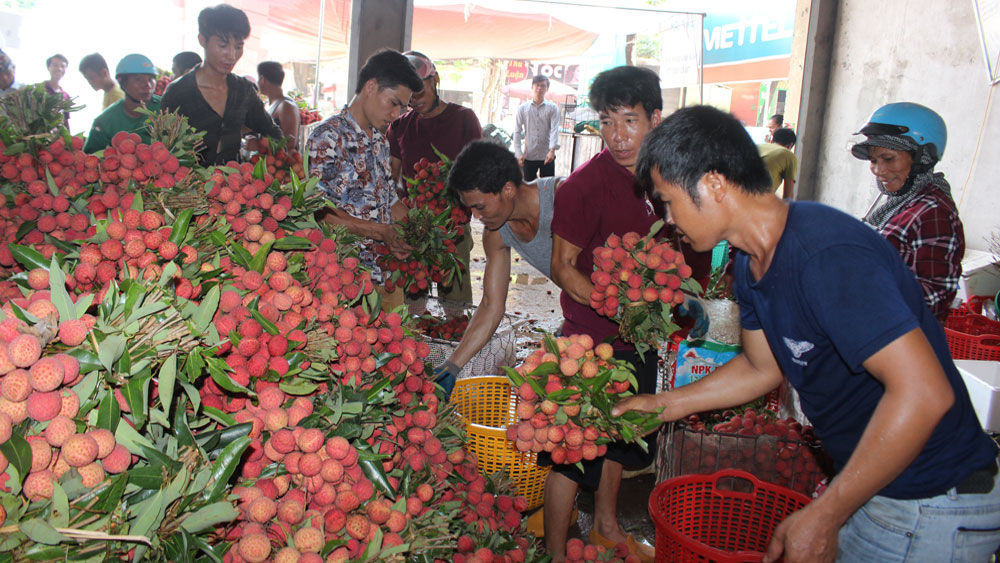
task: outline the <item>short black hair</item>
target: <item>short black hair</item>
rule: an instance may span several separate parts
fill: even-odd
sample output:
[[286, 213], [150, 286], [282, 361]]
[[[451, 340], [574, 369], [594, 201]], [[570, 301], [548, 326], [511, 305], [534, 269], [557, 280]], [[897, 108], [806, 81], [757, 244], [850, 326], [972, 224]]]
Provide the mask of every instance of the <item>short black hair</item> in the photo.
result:
[[632, 107], [641, 105], [650, 118], [655, 110], [662, 110], [662, 94], [659, 83], [659, 78], [652, 70], [631, 66], [621, 66], [598, 73], [589, 89], [589, 99], [592, 109], [598, 112], [612, 111], [625, 107]]
[[284, 79], [285, 73], [280, 63], [273, 61], [263, 61], [257, 65], [257, 71], [259, 76], [265, 78], [270, 82], [278, 86], [282, 85]]
[[641, 186], [650, 194], [653, 186], [651, 174], [655, 168], [663, 180], [684, 187], [694, 203], [699, 204], [697, 182], [708, 172], [717, 172], [746, 193], [759, 194], [772, 192], [772, 178], [759, 155], [756, 145], [740, 122], [732, 115], [707, 105], [699, 105], [681, 109], [671, 114], [647, 135], [639, 152], [635, 174]]
[[191, 51], [185, 51], [179, 53], [172, 58], [172, 63], [183, 69], [184, 72], [201, 63], [202, 59], [199, 54]]
[[790, 147], [796, 144], [797, 137], [792, 129], [781, 127], [783, 128], [776, 129], [772, 135], [772, 139], [773, 143], [786, 147]]
[[782, 126], [784, 121], [784, 117], [783, 114], [774, 114], [768, 119], [775, 121], [778, 126]]
[[544, 75], [540, 74], [532, 77], [532, 85], [543, 82], [547, 85], [551, 84], [550, 83], [550, 79]]
[[212, 7], [204, 8], [199, 14], [198, 18], [199, 34], [206, 38], [215, 37], [225, 38], [246, 39], [250, 34], [250, 22], [244, 11], [227, 4], [220, 4]]
[[104, 71], [109, 71], [109, 68], [103, 56], [98, 53], [95, 53], [84, 56], [79, 63], [79, 72], [82, 74], [91, 71], [97, 72]]
[[464, 148], [454, 162], [448, 176], [448, 188], [456, 197], [462, 192], [477, 190], [483, 193], [495, 194], [500, 192], [506, 183], [511, 182], [518, 186], [522, 181], [522, 174], [516, 158], [507, 148], [489, 141], [474, 141]]
[[355, 94], [359, 94], [367, 82], [372, 79], [376, 79], [379, 90], [396, 87], [401, 85], [407, 87], [414, 93], [420, 92], [423, 88], [423, 81], [417, 73], [410, 61], [400, 52], [390, 49], [383, 49], [370, 56], [360, 70]]
[[56, 53], [58, 54], [53, 55], [46, 60], [46, 67], [49, 67], [52, 63], [53, 60], [61, 60], [68, 65], [68, 59], [64, 55]]

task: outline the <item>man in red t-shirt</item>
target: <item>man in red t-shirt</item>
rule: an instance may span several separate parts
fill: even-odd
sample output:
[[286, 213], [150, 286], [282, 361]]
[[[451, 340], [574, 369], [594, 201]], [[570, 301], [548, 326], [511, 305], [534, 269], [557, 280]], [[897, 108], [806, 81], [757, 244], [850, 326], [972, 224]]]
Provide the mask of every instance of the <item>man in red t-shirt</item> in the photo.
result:
[[[438, 94], [439, 76], [433, 63], [426, 55], [415, 51], [408, 51], [404, 53], [424, 82], [424, 88], [420, 93], [414, 94], [409, 103], [411, 110], [393, 121], [387, 132], [390, 147], [392, 176], [405, 188], [402, 177], [414, 177], [414, 165], [424, 158], [431, 162], [439, 161], [435, 149], [453, 161], [468, 143], [482, 138], [482, 131], [478, 118], [472, 110], [461, 105], [443, 101]], [[471, 304], [472, 299], [471, 282], [468, 275], [444, 292], [439, 285], [439, 297], [459, 302]], [[468, 266], [472, 247], [472, 236], [466, 235], [459, 243], [456, 250]], [[466, 227], [467, 234], [472, 232]]]
[[[652, 71], [635, 67], [619, 67], [597, 74], [589, 93], [591, 106], [600, 115], [600, 130], [607, 148], [572, 173], [556, 193], [553, 222], [552, 279], [563, 290], [560, 299], [564, 318], [563, 335], [589, 334], [596, 343], [612, 336], [616, 358], [629, 361], [635, 368], [640, 393], [656, 387], [657, 361], [656, 353], [647, 353], [644, 362], [632, 346], [617, 338], [619, 326], [588, 306], [592, 289], [593, 249], [603, 245], [610, 234], [622, 235], [630, 231], [645, 235], [662, 215], [635, 185], [634, 168], [641, 144], [648, 133], [661, 121], [662, 100], [659, 79]], [[617, 521], [617, 500], [623, 466], [635, 468], [650, 465], [655, 449], [651, 444], [649, 455], [634, 445], [610, 444], [607, 457], [585, 462], [582, 474], [572, 465], [555, 465], [547, 478], [544, 505], [546, 546], [555, 563], [563, 561], [571, 512], [579, 484], [595, 490], [594, 521], [590, 536], [590, 543], [608, 545], [623, 542], [643, 561], [652, 561], [653, 549], [623, 532]], [[695, 256], [687, 252], [693, 258], [696, 278], [706, 275], [711, 253]]]

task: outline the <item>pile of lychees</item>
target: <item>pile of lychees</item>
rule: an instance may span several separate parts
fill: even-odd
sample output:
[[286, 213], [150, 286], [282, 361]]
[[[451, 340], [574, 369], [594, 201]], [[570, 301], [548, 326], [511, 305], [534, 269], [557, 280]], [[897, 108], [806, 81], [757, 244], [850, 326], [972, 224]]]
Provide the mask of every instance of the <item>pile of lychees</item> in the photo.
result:
[[585, 334], [554, 339], [547, 336], [536, 350], [517, 369], [505, 368], [508, 378], [517, 389], [520, 400], [516, 412], [522, 422], [508, 427], [507, 434], [519, 451], [550, 452], [554, 463], [576, 463], [603, 455], [610, 441], [620, 439], [645, 444], [641, 437], [661, 424], [655, 416], [631, 412], [619, 417], [612, 417], [610, 411], [617, 401], [631, 395], [637, 383], [628, 363], [613, 358], [613, 348], [605, 342], [594, 346], [592, 339]]
[[664, 223], [660, 220], [652, 228], [650, 234], [644, 237], [631, 231], [620, 237], [613, 234], [609, 236], [604, 246], [594, 249], [594, 272], [590, 275], [594, 286], [590, 298], [590, 306], [599, 313], [620, 323], [620, 331], [624, 340], [635, 343], [641, 353], [668, 339], [680, 327], [673, 322], [672, 307], [685, 301], [684, 290], [693, 295], [701, 294], [701, 287], [691, 278], [692, 268], [685, 263], [683, 253], [672, 248], [668, 241], [654, 238]]

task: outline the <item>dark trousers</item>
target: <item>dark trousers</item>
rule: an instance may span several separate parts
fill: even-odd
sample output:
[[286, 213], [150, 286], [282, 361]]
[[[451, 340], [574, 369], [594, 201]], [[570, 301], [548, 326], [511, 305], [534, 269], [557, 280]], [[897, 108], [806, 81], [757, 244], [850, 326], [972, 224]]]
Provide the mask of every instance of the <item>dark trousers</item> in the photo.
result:
[[523, 168], [524, 178], [525, 181], [532, 181], [539, 177], [551, 177], [555, 175], [555, 158], [546, 165], [543, 160], [531, 160], [525, 159]]

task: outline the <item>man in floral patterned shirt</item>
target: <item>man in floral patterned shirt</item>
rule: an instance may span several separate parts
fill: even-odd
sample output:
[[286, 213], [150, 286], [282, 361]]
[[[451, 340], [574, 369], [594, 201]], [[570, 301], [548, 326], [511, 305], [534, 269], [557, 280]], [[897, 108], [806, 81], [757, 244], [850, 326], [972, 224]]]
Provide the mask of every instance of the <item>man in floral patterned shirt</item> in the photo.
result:
[[[327, 119], [314, 130], [308, 140], [310, 175], [320, 177], [319, 190], [337, 206], [322, 213], [319, 219], [333, 225], [344, 225], [351, 233], [370, 239], [361, 249], [361, 262], [373, 271], [373, 281], [380, 283], [383, 278], [375, 260], [374, 241], [381, 241], [399, 258], [407, 258], [411, 249], [395, 232], [392, 223], [406, 215], [405, 205], [399, 200], [391, 173], [390, 147], [384, 133], [388, 126], [407, 106], [412, 94], [422, 89], [423, 82], [405, 56], [393, 50], [383, 50], [371, 56], [360, 71], [355, 96], [340, 113]], [[383, 296], [384, 303], [391, 306], [394, 298]], [[397, 298], [401, 305], [402, 293]]]

